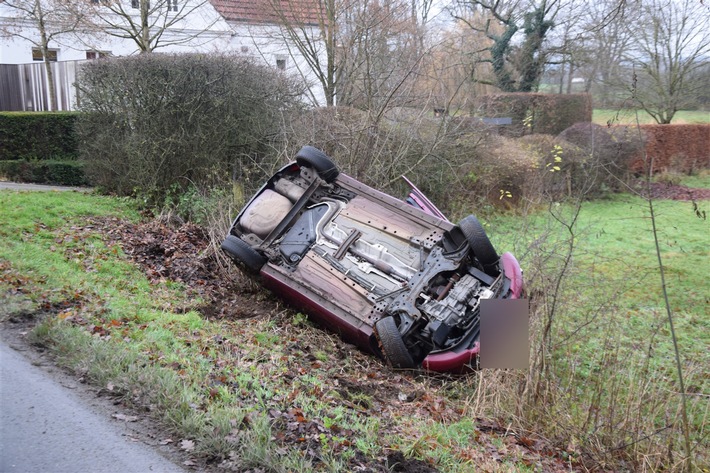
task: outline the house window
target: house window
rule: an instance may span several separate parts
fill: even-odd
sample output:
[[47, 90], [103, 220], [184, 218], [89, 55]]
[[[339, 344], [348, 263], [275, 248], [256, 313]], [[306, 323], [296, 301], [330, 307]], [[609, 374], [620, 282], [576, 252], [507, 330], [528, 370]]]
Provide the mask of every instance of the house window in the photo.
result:
[[90, 51], [86, 51], [86, 59], [91, 60], [93, 60], [108, 57], [109, 53], [104, 51], [100, 51], [88, 50]]
[[[43, 61], [44, 59], [40, 48], [32, 48], [32, 57], [33, 61]], [[48, 61], [57, 62], [58, 50], [47, 50], [47, 57]]]
[[278, 58], [276, 60], [276, 64], [277, 68], [281, 70], [285, 70], [286, 68], [286, 59]]
[[170, 12], [177, 12], [178, 10], [178, 0], [167, 0], [167, 11]]
[[[141, 0], [131, 0], [131, 7], [134, 9], [139, 9], [141, 5]], [[147, 1], [146, 6], [147, 9], [150, 9], [150, 2], [149, 0], [145, 0]], [[170, 8], [168, 5], [168, 10], [170, 10]]]

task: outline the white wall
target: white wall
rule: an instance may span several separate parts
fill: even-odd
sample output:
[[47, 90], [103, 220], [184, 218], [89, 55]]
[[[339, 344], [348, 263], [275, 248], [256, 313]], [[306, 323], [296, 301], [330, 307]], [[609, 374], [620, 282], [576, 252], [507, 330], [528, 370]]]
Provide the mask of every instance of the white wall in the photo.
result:
[[[200, 35], [183, 44], [176, 44], [155, 50], [162, 52], [207, 52], [223, 50], [228, 47], [233, 31], [210, 3], [204, 0], [187, 0], [186, 9], [195, 8], [185, 19], [178, 22], [164, 36], [164, 42], [168, 43], [180, 35]], [[10, 7], [4, 2], [0, 2], [0, 31], [4, 30], [5, 34], [0, 37], [0, 64], [17, 64], [32, 63], [32, 41], [39, 42], [39, 33], [35, 25], [18, 17], [21, 12]], [[50, 42], [50, 48], [58, 50], [58, 61], [82, 60], [86, 59], [86, 50], [106, 51], [115, 56], [135, 55], [139, 50], [134, 41], [100, 34], [86, 34], [79, 36], [73, 33], [65, 33]], [[128, 3], [127, 11], [135, 12], [135, 19], [138, 20], [138, 9], [130, 9], [130, 0], [122, 0]], [[17, 33], [8, 37], [7, 33]], [[121, 21], [119, 16], [115, 21]], [[29, 38], [33, 41], [22, 38]]]
[[[305, 59], [277, 25], [247, 25], [231, 22], [235, 34], [230, 44], [230, 50], [262, 60], [272, 67], [276, 67], [278, 59], [285, 59], [286, 63], [284, 72], [290, 75], [301, 78], [307, 85], [310, 91], [306, 100], [314, 106], [324, 106], [326, 102], [323, 88], [315, 73], [311, 69]], [[325, 49], [320, 51], [320, 64], [326, 65]], [[310, 34], [315, 35], [317, 31], [313, 29]]]

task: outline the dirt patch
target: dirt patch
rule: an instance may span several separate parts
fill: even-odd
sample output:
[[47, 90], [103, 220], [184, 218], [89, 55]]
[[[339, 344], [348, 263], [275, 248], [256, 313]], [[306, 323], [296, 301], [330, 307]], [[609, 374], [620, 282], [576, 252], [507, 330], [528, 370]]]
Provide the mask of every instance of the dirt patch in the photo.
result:
[[[650, 184], [650, 197], [654, 199], [663, 199], [683, 201], [687, 201], [710, 200], [710, 189], [698, 188], [690, 188], [682, 185], [678, 185], [670, 183], [655, 182]], [[641, 182], [636, 185], [636, 189], [646, 198], [649, 194], [649, 188], [645, 183]]]
[[395, 472], [420, 473], [435, 473], [437, 470], [423, 462], [405, 458], [401, 452], [394, 452], [387, 456], [387, 463], [388, 471]]
[[111, 243], [119, 244], [122, 249], [134, 262], [138, 264], [152, 283], [157, 284], [168, 280], [185, 284], [192, 296], [202, 301], [199, 305], [183, 308], [183, 310], [197, 309], [207, 318], [220, 318], [239, 319], [265, 315], [274, 308], [261, 300], [263, 293], [258, 287], [239, 274], [231, 273], [223, 268], [204, 230], [198, 226], [190, 223], [174, 226], [155, 220], [140, 224], [133, 224], [114, 218], [91, 219], [91, 223], [83, 230], [94, 232], [99, 231]]

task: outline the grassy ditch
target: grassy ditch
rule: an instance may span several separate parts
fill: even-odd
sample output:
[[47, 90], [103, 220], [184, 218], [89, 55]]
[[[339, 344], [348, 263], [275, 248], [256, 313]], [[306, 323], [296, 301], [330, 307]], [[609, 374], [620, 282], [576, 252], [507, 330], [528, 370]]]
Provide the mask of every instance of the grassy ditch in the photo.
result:
[[[678, 399], [667, 331], [660, 306], [654, 259], [643, 201], [627, 195], [585, 204], [575, 227], [572, 259], [558, 293], [545, 375], [488, 370], [461, 379], [392, 372], [377, 361], [315, 326], [236, 274], [232, 274], [238, 294], [221, 304], [243, 306], [233, 317], [207, 307], [214, 303], [200, 285], [165, 277], [157, 265], [147, 272], [135, 263], [137, 253], [109, 234], [119, 226], [129, 234], [140, 217], [129, 201], [74, 193], [0, 193], [0, 316], [3, 320], [34, 319], [39, 322], [29, 335], [32, 342], [50, 348], [59, 362], [128, 404], [153, 417], [198, 464], [214, 463], [234, 472], [257, 468], [269, 471], [524, 471], [581, 470], [588, 468], [650, 470], [679, 468]], [[669, 280], [689, 392], [693, 439], [698, 464], [707, 459], [708, 355], [707, 287], [703, 268], [707, 258], [708, 222], [697, 217], [689, 202], [658, 202]], [[523, 263], [533, 296], [535, 334], [550, 305], [551, 285], [570, 236], [549, 213], [537, 212], [528, 216], [500, 216], [488, 219], [496, 247], [513, 250]], [[205, 256], [211, 247], [196, 249], [195, 260]], [[186, 252], [170, 243], [170, 252]], [[568, 213], [555, 214], [564, 221]]]
[[390, 371], [379, 362], [310, 324], [305, 317], [286, 308], [246, 282], [234, 303], [244, 305], [244, 318], [207, 318], [200, 312], [207, 304], [198, 288], [138, 269], [118, 242], [107, 237], [117, 225], [132, 229], [139, 217], [128, 201], [74, 193], [28, 193], [0, 192], [0, 204], [5, 210], [0, 217], [0, 293], [3, 324], [32, 319], [39, 322], [28, 335], [32, 343], [49, 348], [61, 363], [121, 402], [153, 417], [180, 446], [191, 454], [195, 464], [215, 464], [232, 471], [260, 468], [266, 471], [389, 471], [396, 466], [417, 471], [465, 472], [477, 465], [491, 471], [534, 471], [530, 465], [559, 463], [558, 451], [551, 447], [542, 454], [518, 443], [514, 434], [492, 422], [483, 430], [468, 407], [472, 380], [446, 380]]

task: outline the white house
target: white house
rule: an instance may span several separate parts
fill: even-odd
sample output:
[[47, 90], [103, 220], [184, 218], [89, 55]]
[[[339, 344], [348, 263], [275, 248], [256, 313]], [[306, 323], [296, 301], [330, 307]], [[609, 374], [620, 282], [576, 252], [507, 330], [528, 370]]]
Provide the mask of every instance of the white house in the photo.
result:
[[[233, 36], [228, 49], [257, 58], [289, 74], [299, 76], [309, 87], [309, 99], [313, 105], [320, 106], [326, 103], [324, 91], [315, 74], [310, 68], [307, 61], [287, 34], [284, 24], [299, 25], [298, 29], [301, 35], [307, 35], [311, 44], [318, 48], [319, 64], [326, 65], [325, 49], [320, 37], [320, 15], [323, 14], [318, 6], [322, 3], [318, 0], [209, 0], [212, 4], [232, 28]], [[280, 5], [280, 11], [276, 12], [275, 5]]]
[[[309, 84], [311, 92], [308, 98], [315, 105], [325, 104], [323, 92], [305, 61], [281, 27], [284, 17], [274, 12], [268, 0], [152, 0], [153, 4], [148, 3], [151, 34], [161, 33], [156, 52], [230, 52], [255, 58], [289, 74], [296, 74]], [[45, 19], [47, 33], [56, 33], [48, 43], [58, 101], [58, 110], [69, 110], [75, 107], [75, 91], [73, 85], [76, 71], [82, 62], [108, 56], [123, 56], [140, 53], [139, 43], [129, 36], [135, 36], [136, 28], [131, 22], [140, 24], [141, 0], [121, 0], [109, 9], [98, 0], [79, 0], [82, 14], [103, 27], [98, 28], [85, 22], [79, 25], [72, 24], [80, 14], [70, 17], [56, 13], [53, 8], [57, 1], [66, 4], [68, 0], [40, 0], [45, 6]], [[36, 0], [0, 0], [0, 110], [50, 110], [47, 83], [37, 18], [11, 5], [33, 5]], [[307, 20], [306, 31], [317, 37], [317, 9], [307, 6], [316, 0], [290, 0], [298, 2]], [[116, 37], [127, 31], [124, 38]], [[109, 29], [114, 35], [105, 34]], [[102, 21], [96, 19], [100, 14]]]

